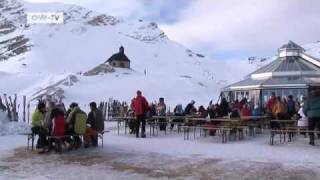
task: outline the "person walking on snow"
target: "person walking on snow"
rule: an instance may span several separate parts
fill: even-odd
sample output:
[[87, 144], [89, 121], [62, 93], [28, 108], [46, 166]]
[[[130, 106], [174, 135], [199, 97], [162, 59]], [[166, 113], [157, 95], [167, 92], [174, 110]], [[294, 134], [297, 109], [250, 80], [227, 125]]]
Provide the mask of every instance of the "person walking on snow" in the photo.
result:
[[142, 93], [139, 89], [137, 92], [137, 96], [133, 99], [133, 108], [136, 118], [136, 128], [135, 126], [136, 133], [136, 137], [139, 138], [139, 134], [140, 124], [142, 124], [141, 133], [141, 137], [144, 138], [146, 137], [145, 130], [146, 119], [146, 115], [149, 109], [149, 106], [147, 101], [145, 97], [141, 95], [143, 94]]

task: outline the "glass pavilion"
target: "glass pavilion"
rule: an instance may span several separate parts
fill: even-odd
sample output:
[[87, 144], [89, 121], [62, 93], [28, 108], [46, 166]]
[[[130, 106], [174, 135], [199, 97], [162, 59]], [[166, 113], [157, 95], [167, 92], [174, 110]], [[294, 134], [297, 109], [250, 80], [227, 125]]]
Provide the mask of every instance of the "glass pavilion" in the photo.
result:
[[289, 43], [284, 45], [278, 50], [278, 54], [276, 59], [270, 63], [250, 74], [243, 80], [230, 85], [222, 89], [221, 97], [225, 97], [231, 102], [237, 99], [240, 100], [245, 97], [255, 106], [264, 107], [272, 92], [275, 92], [276, 96], [284, 97], [292, 94], [297, 100], [301, 100], [303, 96], [307, 96], [310, 90], [320, 88], [320, 60], [305, 53], [305, 51], [302, 47], [291, 41]]

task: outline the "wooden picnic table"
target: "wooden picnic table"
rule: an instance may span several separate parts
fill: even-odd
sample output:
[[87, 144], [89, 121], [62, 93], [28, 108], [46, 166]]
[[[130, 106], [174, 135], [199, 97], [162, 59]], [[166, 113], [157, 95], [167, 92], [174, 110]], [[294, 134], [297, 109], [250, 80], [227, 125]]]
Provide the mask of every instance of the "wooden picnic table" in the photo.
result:
[[191, 116], [173, 116], [169, 115], [171, 116], [153, 116], [150, 118], [148, 118], [153, 120], [156, 119], [165, 119], [169, 121], [172, 121], [174, 119], [185, 119]]
[[186, 118], [187, 121], [196, 121], [215, 122], [213, 121], [218, 122], [240, 122], [240, 119], [235, 119], [219, 118], [210, 119], [208, 118]]
[[273, 122], [286, 123], [294, 123], [299, 121], [297, 120], [272, 120], [269, 122]]
[[121, 122], [124, 122], [125, 130], [125, 135], [126, 133], [127, 128], [128, 124], [128, 121], [131, 120], [136, 120], [136, 117], [128, 116], [126, 117], [113, 117], [112, 119], [116, 120], [117, 122], [117, 131], [119, 136], [120, 134], [120, 126]]

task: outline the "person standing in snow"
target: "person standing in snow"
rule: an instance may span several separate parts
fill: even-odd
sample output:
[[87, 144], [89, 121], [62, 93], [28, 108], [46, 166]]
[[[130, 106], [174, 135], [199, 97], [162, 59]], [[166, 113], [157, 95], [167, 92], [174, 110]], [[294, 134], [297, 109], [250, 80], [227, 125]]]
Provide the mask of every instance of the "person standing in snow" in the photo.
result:
[[[158, 117], [159, 116], [166, 116], [166, 105], [164, 101], [164, 98], [160, 97], [162, 98], [159, 98], [159, 104], [158, 102], [156, 109]], [[160, 128], [160, 131], [165, 131], [166, 129], [166, 120], [165, 118], [161, 118], [158, 120], [160, 124], [159, 126]]]
[[[304, 114], [308, 117], [308, 130], [312, 131], [316, 129], [318, 127], [319, 129], [320, 125], [320, 90], [313, 90], [312, 92], [311, 90], [310, 96], [306, 101], [304, 104], [303, 110]], [[314, 140], [314, 133], [309, 133], [310, 140], [309, 143], [311, 145], [315, 145]]]
[[[227, 98], [222, 98], [221, 102], [219, 106], [220, 108], [219, 107], [220, 113], [219, 117], [220, 115], [220, 117], [227, 116], [228, 116], [229, 110], [229, 104], [226, 99]], [[236, 106], [235, 108], [237, 108]]]
[[193, 99], [186, 107], [184, 111], [184, 115], [191, 115], [195, 114], [197, 110], [196, 109], [194, 106], [195, 105], [195, 101]]
[[275, 103], [276, 103], [276, 99], [275, 92], [272, 92], [271, 96], [268, 101], [267, 104], [267, 112], [270, 114], [268, 115], [273, 115], [273, 111]]
[[303, 111], [304, 103], [302, 103], [299, 111], [298, 112], [300, 119], [299, 117], [298, 123], [298, 127], [302, 128], [303, 129], [308, 129], [308, 118]]
[[249, 104], [245, 104], [241, 107], [243, 108], [240, 110], [240, 115], [243, 116], [251, 116], [251, 111], [248, 105]]
[[208, 114], [208, 111], [204, 108], [205, 107], [201, 105], [198, 110], [198, 114], [200, 118], [207, 118]]
[[296, 103], [293, 99], [293, 96], [291, 95], [289, 95], [287, 99], [288, 99], [287, 102], [287, 110], [288, 118], [291, 119], [292, 117], [296, 112]]
[[146, 115], [149, 109], [149, 106], [147, 101], [145, 97], [141, 95], [143, 94], [142, 93], [139, 89], [137, 92], [137, 96], [132, 100], [133, 104], [133, 108], [136, 118], [136, 128], [135, 126], [136, 133], [136, 137], [139, 138], [140, 123], [141, 125], [142, 123], [141, 133], [141, 137], [144, 138], [146, 137], [145, 130], [146, 119]]

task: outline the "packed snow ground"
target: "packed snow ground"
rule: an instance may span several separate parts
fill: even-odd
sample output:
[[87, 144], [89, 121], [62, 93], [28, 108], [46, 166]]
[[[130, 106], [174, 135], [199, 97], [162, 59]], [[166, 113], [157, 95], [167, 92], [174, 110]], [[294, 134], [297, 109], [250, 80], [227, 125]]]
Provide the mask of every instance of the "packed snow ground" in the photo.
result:
[[308, 145], [307, 139], [301, 138], [293, 143], [289, 144], [278, 144], [272, 147], [268, 143], [268, 132], [254, 137], [246, 137], [244, 141], [230, 142], [227, 144], [221, 144], [220, 139], [213, 137], [198, 137], [194, 140], [183, 140], [183, 134], [173, 132], [166, 135], [164, 133], [144, 139], [137, 139], [131, 135], [126, 135], [122, 132], [119, 137], [116, 130], [115, 123], [107, 123], [107, 128], [112, 132], [105, 134], [105, 148], [101, 148], [81, 149], [77, 151], [67, 152], [60, 155], [54, 153], [42, 155], [26, 150], [26, 137], [17, 135], [3, 136], [0, 137], [0, 148], [1, 152], [0, 159], [0, 179], [110, 179], [166, 179], [170, 178], [175, 179], [320, 179], [320, 164], [319, 145], [313, 147]]

